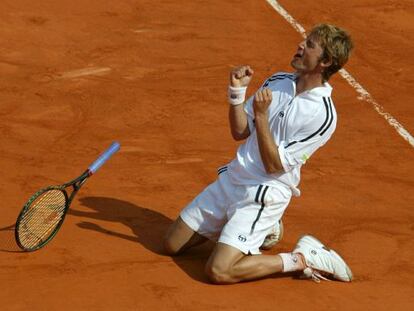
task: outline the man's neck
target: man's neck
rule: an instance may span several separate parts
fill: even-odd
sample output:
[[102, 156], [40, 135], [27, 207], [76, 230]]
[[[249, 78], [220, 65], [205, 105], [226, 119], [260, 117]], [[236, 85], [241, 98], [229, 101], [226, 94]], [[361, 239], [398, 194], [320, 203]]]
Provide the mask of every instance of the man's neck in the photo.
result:
[[302, 73], [300, 73], [296, 81], [296, 95], [300, 95], [299, 94], [317, 87], [323, 86], [322, 78], [320, 74]]

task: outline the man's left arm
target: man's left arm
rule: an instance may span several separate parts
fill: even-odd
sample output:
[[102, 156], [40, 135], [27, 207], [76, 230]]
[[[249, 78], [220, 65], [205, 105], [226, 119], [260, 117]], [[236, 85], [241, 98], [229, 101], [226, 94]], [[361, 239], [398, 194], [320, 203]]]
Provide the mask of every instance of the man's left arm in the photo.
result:
[[263, 88], [258, 91], [254, 96], [253, 105], [255, 116], [255, 123], [256, 131], [258, 142], [259, 149], [262, 161], [265, 169], [268, 174], [272, 174], [284, 171], [283, 167], [278, 150], [278, 148], [270, 131], [270, 128], [268, 120], [268, 108], [272, 101], [272, 91], [267, 88]]

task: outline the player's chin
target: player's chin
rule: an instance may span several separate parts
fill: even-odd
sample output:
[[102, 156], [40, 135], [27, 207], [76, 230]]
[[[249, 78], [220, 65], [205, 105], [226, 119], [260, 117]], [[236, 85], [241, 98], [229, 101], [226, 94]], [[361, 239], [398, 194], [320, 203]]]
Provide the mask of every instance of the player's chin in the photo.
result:
[[301, 63], [300, 64], [300, 59], [294, 58], [291, 61], [290, 66], [291, 64], [291, 67], [295, 68], [293, 69], [299, 70], [303, 69], [303, 67]]

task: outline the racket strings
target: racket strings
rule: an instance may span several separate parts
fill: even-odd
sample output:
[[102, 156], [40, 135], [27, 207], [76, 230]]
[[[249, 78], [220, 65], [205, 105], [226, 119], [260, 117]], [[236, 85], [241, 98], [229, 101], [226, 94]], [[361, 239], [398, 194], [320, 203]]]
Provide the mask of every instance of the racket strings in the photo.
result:
[[25, 214], [21, 216], [19, 227], [19, 238], [22, 245], [27, 248], [34, 248], [46, 240], [53, 234], [54, 230], [59, 224], [65, 213], [66, 203], [66, 197], [62, 190], [52, 189], [41, 194], [36, 198], [33, 201], [27, 209]]

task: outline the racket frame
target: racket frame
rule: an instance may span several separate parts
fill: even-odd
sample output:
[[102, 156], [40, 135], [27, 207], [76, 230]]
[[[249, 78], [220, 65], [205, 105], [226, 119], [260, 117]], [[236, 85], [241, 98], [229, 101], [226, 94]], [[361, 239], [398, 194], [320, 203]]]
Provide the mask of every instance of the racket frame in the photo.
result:
[[[70, 205], [73, 199], [81, 187], [92, 174], [88, 168], [82, 175], [71, 181], [62, 185], [52, 186], [47, 187], [40, 190], [34, 194], [32, 196], [26, 203], [20, 213], [17, 219], [15, 227], [15, 238], [16, 242], [20, 248], [27, 252], [34, 251], [43, 247], [52, 240], [59, 230], [63, 223]], [[32, 203], [41, 195], [46, 192], [51, 190], [59, 190], [64, 194], [65, 198], [65, 209], [64, 207], [63, 215], [47, 239], [38, 244], [34, 247], [29, 248], [23, 245], [20, 239], [19, 233], [20, 223], [22, 218], [29, 209]], [[72, 192], [69, 197], [67, 190], [65, 189], [72, 187]]]
[[[25, 251], [33, 251], [39, 249], [44, 246], [53, 239], [63, 223], [70, 205], [74, 197], [86, 180], [91, 176], [115, 153], [120, 149], [120, 143], [115, 141], [110, 146], [107, 150], [106, 150], [89, 166], [87, 170], [75, 179], [67, 183], [61, 185], [44, 188], [40, 190], [30, 197], [30, 198], [23, 207], [17, 219], [15, 227], [15, 238], [19, 247]], [[59, 190], [63, 192], [65, 197], [66, 202], [62, 217], [61, 219], [48, 238], [34, 247], [29, 248], [22, 245], [19, 235], [19, 228], [21, 220], [32, 203], [36, 199], [42, 194], [51, 190]], [[73, 190], [69, 197], [66, 190], [68, 187], [72, 187]]]

